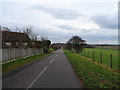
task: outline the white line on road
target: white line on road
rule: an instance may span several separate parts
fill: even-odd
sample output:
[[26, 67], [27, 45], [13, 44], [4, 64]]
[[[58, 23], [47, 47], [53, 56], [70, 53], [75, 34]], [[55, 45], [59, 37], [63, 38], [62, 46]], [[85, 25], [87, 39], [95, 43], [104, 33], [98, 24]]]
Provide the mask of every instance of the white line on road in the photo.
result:
[[56, 56], [49, 62], [52, 63], [54, 61], [57, 56], [57, 53]]
[[50, 60], [50, 64], [51, 63], [54, 61], [54, 57], [51, 62]]
[[41, 72], [33, 81], [27, 88], [26, 90], [27, 90], [32, 87], [32, 86], [42, 74], [47, 68], [46, 66]]
[[54, 57], [57, 57], [57, 53], [56, 56]]

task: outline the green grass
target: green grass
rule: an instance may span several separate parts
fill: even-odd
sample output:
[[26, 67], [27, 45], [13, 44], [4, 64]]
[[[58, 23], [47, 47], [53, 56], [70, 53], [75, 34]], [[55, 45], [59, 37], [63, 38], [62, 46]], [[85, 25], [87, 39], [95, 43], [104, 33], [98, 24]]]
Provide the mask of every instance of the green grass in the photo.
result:
[[53, 50], [55, 49], [51, 48], [48, 50], [55, 51]]
[[103, 56], [102, 58], [102, 62], [104, 63], [101, 63], [109, 67], [110, 67], [110, 55], [112, 54], [113, 61], [112, 59], [113, 63], [112, 61], [113, 65], [113, 69], [118, 70], [118, 50], [107, 49], [93, 48], [85, 48], [83, 52], [83, 54], [87, 57], [91, 59], [93, 59], [93, 52], [96, 54], [94, 55], [95, 57], [94, 56], [95, 61], [100, 63], [100, 55], [101, 51]]
[[33, 61], [44, 57], [48, 55], [49, 54], [42, 54], [44, 53], [40, 54], [28, 57], [27, 58], [19, 59], [15, 61], [7, 63], [2, 65], [2, 74], [4, 74], [5, 73], [16, 69], [29, 63]]
[[73, 67], [76, 74], [83, 82], [84, 87], [86, 88], [90, 88], [94, 89], [99, 88], [120, 88], [120, 74], [116, 73], [118, 72], [113, 72], [109, 70], [108, 69], [94, 63], [84, 58], [79, 55], [69, 51], [65, 50], [64, 51], [70, 62]]

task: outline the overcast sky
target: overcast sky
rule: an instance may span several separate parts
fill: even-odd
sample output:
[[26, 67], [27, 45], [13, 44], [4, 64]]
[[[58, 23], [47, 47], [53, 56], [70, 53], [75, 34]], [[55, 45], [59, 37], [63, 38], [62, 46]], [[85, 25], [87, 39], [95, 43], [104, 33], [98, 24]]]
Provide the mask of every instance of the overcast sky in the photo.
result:
[[33, 27], [33, 31], [41, 37], [42, 36], [48, 37], [52, 42], [53, 43], [59, 42], [64, 43], [68, 41], [72, 36], [73, 35], [77, 35], [81, 37], [83, 39], [87, 41], [87, 43], [92, 44], [117, 44], [118, 42], [118, 0], [1, 0], [0, 5], [0, 22], [2, 26], [6, 26], [12, 29], [17, 26], [18, 27], [22, 29], [23, 28], [31, 26]]

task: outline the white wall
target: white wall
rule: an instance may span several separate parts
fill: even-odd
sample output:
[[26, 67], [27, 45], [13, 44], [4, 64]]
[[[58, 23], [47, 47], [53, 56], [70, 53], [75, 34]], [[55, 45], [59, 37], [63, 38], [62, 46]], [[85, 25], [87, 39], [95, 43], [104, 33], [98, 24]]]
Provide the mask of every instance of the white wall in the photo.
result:
[[[2, 57], [2, 60], [0, 60], [0, 61], [5, 62], [5, 61], [14, 60], [19, 58], [22, 58], [27, 56], [31, 56], [31, 55], [39, 54], [39, 53], [42, 53], [42, 49], [38, 49], [38, 48], [27, 48], [27, 49], [24, 49], [24, 48], [5, 48], [5, 49], [0, 49], [0, 53], [2, 52], [2, 54], [0, 54], [1, 56], [0, 57]], [[1, 59], [1, 58], [0, 59]]]

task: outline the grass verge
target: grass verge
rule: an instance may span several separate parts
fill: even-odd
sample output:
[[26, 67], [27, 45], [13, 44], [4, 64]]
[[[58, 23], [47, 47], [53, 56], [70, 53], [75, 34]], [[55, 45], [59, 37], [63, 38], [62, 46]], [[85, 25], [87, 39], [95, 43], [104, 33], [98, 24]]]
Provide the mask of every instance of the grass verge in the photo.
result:
[[43, 54], [40, 54], [28, 57], [21, 59], [19, 59], [15, 61], [4, 64], [2, 64], [2, 74], [6, 74], [4, 73], [9, 72], [23, 66], [32, 62], [33, 61], [40, 59], [50, 54], [51, 53], [46, 54], [42, 53]]
[[65, 53], [73, 67], [76, 74], [83, 82], [83, 84], [85, 87], [86, 88], [96, 89], [101, 88], [120, 88], [120, 74], [116, 72], [113, 72], [109, 70], [108, 69], [95, 64], [92, 62], [84, 58], [83, 58], [79, 55], [69, 51], [65, 50], [64, 51]]

